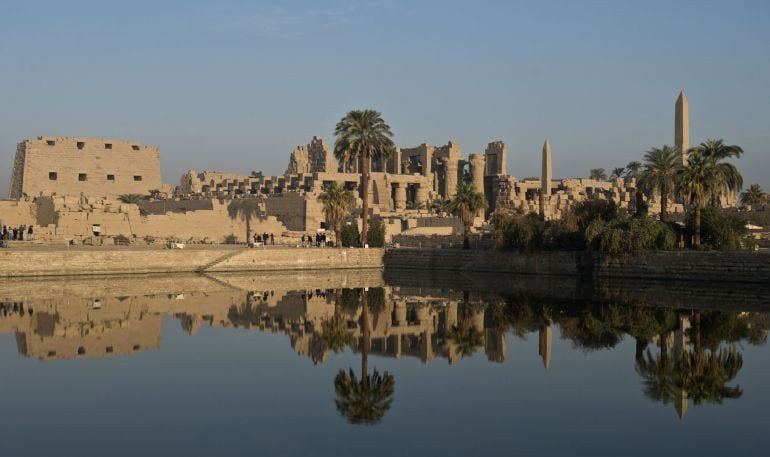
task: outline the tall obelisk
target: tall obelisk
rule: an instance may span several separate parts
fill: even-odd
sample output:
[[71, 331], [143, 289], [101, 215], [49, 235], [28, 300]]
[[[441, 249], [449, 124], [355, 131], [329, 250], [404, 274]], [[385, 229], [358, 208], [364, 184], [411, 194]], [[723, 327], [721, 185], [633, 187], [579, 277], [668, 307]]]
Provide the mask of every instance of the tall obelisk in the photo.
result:
[[545, 208], [548, 204], [550, 200], [551, 190], [552, 171], [551, 150], [550, 143], [546, 140], [543, 147], [542, 154], [542, 163], [541, 186], [539, 198], [540, 216], [545, 217]]
[[682, 158], [682, 162], [685, 166], [688, 160], [689, 138], [689, 106], [684, 91], [682, 90], [677, 99], [675, 105], [675, 146], [678, 147], [681, 152]]

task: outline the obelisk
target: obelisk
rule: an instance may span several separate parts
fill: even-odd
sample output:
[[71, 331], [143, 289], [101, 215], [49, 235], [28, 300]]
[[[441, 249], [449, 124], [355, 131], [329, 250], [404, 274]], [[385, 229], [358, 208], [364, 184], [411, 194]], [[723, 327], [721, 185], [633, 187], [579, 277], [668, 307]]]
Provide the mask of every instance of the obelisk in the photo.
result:
[[551, 193], [552, 171], [552, 164], [550, 143], [546, 140], [543, 147], [542, 154], [542, 163], [541, 186], [541, 198], [543, 203], [547, 205], [549, 202]]
[[675, 146], [678, 147], [681, 152], [683, 165], [686, 165], [688, 160], [689, 138], [689, 106], [684, 91], [682, 90], [677, 99], [675, 105]]

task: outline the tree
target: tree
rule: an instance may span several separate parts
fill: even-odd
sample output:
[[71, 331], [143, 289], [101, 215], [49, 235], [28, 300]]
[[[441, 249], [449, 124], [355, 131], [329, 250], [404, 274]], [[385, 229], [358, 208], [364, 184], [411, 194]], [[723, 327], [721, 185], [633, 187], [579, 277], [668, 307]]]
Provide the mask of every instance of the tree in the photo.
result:
[[624, 167], [616, 167], [618, 168], [613, 168], [613, 169], [610, 175], [610, 179], [612, 180], [623, 177], [625, 175], [625, 171], [626, 171]]
[[372, 425], [378, 423], [390, 407], [395, 388], [395, 381], [393, 376], [387, 372], [380, 374], [376, 368], [371, 376], [368, 373], [368, 354], [370, 343], [368, 305], [368, 299], [366, 291], [362, 290], [360, 295], [362, 308], [361, 323], [363, 337], [361, 379], [357, 378], [351, 367], [347, 373], [341, 369], [335, 377], [334, 382], [336, 395], [335, 404], [337, 409], [350, 423]]
[[641, 172], [639, 186], [643, 189], [651, 196], [654, 191], [658, 191], [661, 201], [660, 221], [667, 221], [668, 217], [668, 201], [670, 193], [675, 189], [675, 179], [679, 170], [681, 157], [678, 148], [665, 145], [660, 148], [655, 147], [646, 152], [644, 157], [645, 163], [643, 171]]
[[145, 199], [143, 195], [139, 194], [131, 193], [133, 194], [122, 194], [117, 199], [123, 203], [130, 204], [137, 204], [141, 203]]
[[607, 176], [606, 172], [604, 168], [598, 168], [594, 169], [589, 170], [589, 178], [595, 180], [603, 181], [607, 180]]
[[691, 149], [690, 151], [698, 151], [705, 157], [713, 162], [715, 169], [715, 178], [709, 190], [712, 206], [719, 206], [721, 196], [725, 194], [734, 194], [742, 187], [743, 183], [742, 177], [740, 173], [734, 165], [723, 161], [730, 158], [739, 158], [743, 151], [742, 147], [735, 145], [725, 145], [722, 139], [716, 140], [710, 139]]
[[742, 206], [759, 206], [767, 204], [768, 200], [768, 194], [763, 191], [759, 184], [752, 184], [751, 186], [740, 194], [740, 202]]
[[464, 227], [463, 236], [463, 249], [470, 249], [469, 240], [470, 228], [476, 215], [487, 207], [487, 203], [483, 194], [476, 191], [472, 183], [466, 182], [462, 182], [458, 184], [456, 194], [450, 203], [449, 208], [451, 213], [461, 218]]
[[[335, 130], [335, 138], [334, 156], [344, 165], [360, 160], [361, 164], [362, 184], [362, 236], [365, 237], [368, 231], [369, 169], [371, 160], [380, 160], [388, 158], [395, 148], [390, 127], [382, 118], [379, 112], [367, 109], [351, 111], [337, 123]], [[366, 240], [362, 239], [362, 245]]]
[[338, 248], [342, 248], [342, 225], [346, 216], [349, 214], [350, 209], [355, 203], [355, 199], [352, 193], [336, 182], [332, 182], [317, 198], [322, 205], [326, 220], [333, 228], [335, 235], [335, 242]]
[[679, 192], [685, 200], [693, 206], [694, 216], [694, 221], [693, 248], [700, 249], [701, 211], [707, 199], [709, 189], [713, 188], [714, 184], [717, 180], [717, 173], [713, 160], [703, 155], [701, 151], [694, 149], [689, 155], [688, 162], [686, 166], [679, 168], [677, 175], [677, 183], [679, 188]]
[[628, 179], [638, 179], [642, 168], [641, 162], [637, 161], [632, 161], [627, 164], [625, 168], [626, 170], [624, 178]]
[[232, 201], [227, 208], [229, 217], [234, 220], [239, 219], [239, 218], [244, 221], [246, 228], [246, 243], [248, 243], [251, 238], [251, 219], [261, 217], [261, 212], [257, 200], [248, 198], [243, 199], [237, 199]]

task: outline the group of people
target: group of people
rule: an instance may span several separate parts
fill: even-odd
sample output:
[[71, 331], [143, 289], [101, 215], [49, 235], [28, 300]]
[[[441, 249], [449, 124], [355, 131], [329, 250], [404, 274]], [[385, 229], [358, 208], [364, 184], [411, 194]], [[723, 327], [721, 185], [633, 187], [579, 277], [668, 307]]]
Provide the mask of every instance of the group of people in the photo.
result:
[[301, 243], [302, 247], [312, 247], [315, 242], [315, 247], [326, 247], [327, 243], [327, 237], [325, 233], [317, 233], [314, 238], [312, 234], [308, 234], [307, 237], [303, 234], [301, 239]]
[[10, 227], [10, 228], [5, 225], [4, 224], [0, 230], [0, 239], [3, 243], [2, 244], [3, 247], [7, 247], [7, 241], [14, 241], [33, 240], [33, 226], [22, 225], [18, 227]]
[[268, 234], [267, 232], [262, 234], [253, 234], [253, 241], [255, 245], [268, 245], [266, 244], [275, 245], [274, 240], [275, 241], [273, 233]]

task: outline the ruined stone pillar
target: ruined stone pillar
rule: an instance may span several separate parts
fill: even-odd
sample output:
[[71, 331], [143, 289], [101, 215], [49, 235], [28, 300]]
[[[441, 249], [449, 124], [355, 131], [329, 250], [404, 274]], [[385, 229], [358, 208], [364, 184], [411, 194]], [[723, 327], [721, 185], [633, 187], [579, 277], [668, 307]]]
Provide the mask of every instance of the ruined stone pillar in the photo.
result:
[[394, 208], [397, 210], [402, 210], [406, 209], [406, 203], [407, 199], [406, 190], [406, 184], [402, 183], [397, 183], [395, 189]]
[[407, 323], [407, 309], [405, 301], [397, 301], [395, 304], [395, 324], [398, 326], [405, 326]]
[[472, 182], [476, 192], [484, 193], [484, 181], [485, 167], [486, 165], [484, 156], [479, 154], [471, 154], [469, 158], [471, 170], [471, 174]]
[[450, 158], [451, 159], [445, 159], [445, 198], [450, 199], [456, 195], [458, 170], [456, 161]]
[[416, 189], [416, 193], [415, 198], [417, 204], [427, 207], [428, 203], [429, 195], [429, 190], [421, 183]]

